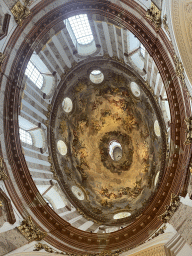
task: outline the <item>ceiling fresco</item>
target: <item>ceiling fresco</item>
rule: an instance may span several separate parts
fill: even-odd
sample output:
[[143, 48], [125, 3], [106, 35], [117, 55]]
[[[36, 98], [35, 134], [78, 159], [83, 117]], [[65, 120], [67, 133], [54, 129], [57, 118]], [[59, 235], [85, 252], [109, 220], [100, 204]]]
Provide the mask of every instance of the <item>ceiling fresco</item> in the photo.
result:
[[[55, 141], [62, 140], [67, 146], [67, 153], [64, 157], [57, 148], [56, 153], [57, 159], [61, 171], [59, 176], [63, 178], [65, 184], [70, 192], [69, 198], [74, 204], [73, 200], [78, 201], [79, 207], [84, 209], [92, 215], [96, 215], [100, 222], [109, 224], [114, 224], [118, 222], [118, 218], [114, 218], [115, 214], [123, 212], [128, 212], [128, 218], [125, 214], [120, 216], [121, 221], [128, 222], [138, 215], [140, 211], [147, 203], [152, 194], [155, 190], [155, 178], [161, 167], [162, 140], [161, 133], [157, 136], [154, 129], [154, 122], [158, 126], [157, 117], [152, 104], [147, 96], [140, 86], [133, 82], [131, 78], [127, 79], [122, 75], [112, 72], [109, 70], [104, 70], [106, 79], [100, 84], [95, 84], [86, 76], [82, 76], [77, 83], [70, 85], [67, 90], [62, 92], [64, 103], [68, 97], [73, 103], [73, 108], [70, 102], [71, 112], [66, 112], [67, 106], [61, 103], [57, 110], [56, 120]], [[113, 149], [109, 149], [112, 144], [116, 145]]]

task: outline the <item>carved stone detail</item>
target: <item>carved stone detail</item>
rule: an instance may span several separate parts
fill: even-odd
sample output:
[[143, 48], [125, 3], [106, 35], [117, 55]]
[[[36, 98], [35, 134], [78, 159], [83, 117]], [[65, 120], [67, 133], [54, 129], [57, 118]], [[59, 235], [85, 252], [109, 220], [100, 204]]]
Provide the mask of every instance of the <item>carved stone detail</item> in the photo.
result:
[[21, 226], [18, 227], [18, 229], [22, 234], [29, 242], [36, 241], [41, 241], [47, 234], [47, 233], [40, 230], [33, 222], [30, 216], [29, 217], [23, 220]]
[[161, 219], [163, 223], [167, 223], [171, 218], [180, 205], [180, 200], [179, 196], [172, 194], [171, 195], [171, 200], [170, 205], [165, 207], [166, 209], [166, 211], [161, 215], [160, 216]]
[[3, 162], [3, 158], [1, 156], [0, 158], [0, 180], [4, 180], [8, 179], [8, 176], [6, 175], [4, 166]]
[[27, 4], [28, 6], [30, 1], [25, 1], [23, 6], [19, 0], [13, 7], [11, 10], [12, 13], [15, 19], [15, 20], [19, 26], [22, 26], [22, 24], [24, 20], [25, 19], [29, 16], [31, 12], [30, 11], [27, 7]]
[[150, 9], [147, 10], [146, 17], [152, 22], [153, 22], [157, 30], [158, 29], [161, 27], [161, 12], [156, 5], [152, 2], [151, 1], [151, 5]]

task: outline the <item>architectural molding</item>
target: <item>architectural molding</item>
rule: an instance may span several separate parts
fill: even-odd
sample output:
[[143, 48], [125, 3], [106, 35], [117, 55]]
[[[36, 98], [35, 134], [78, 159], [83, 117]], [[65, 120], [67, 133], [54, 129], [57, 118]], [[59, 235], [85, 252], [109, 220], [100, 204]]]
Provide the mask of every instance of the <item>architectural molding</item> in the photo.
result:
[[8, 221], [10, 224], [14, 224], [16, 221], [15, 215], [13, 211], [12, 204], [11, 206], [11, 201], [8, 197], [3, 191], [0, 187], [0, 194], [1, 204], [4, 204], [5, 206], [5, 207], [7, 214]]

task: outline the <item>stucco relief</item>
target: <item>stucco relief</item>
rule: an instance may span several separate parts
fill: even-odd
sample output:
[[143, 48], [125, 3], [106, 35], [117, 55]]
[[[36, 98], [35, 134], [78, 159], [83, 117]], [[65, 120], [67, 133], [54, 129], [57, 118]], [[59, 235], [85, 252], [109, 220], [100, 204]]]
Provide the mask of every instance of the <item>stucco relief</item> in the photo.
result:
[[190, 81], [191, 83], [192, 81], [192, 69], [191, 65], [192, 51], [192, 1], [186, 0], [182, 1], [176, 0], [172, 0], [172, 20], [175, 38], [176, 38], [176, 42], [180, 52], [181, 57], [185, 70]]

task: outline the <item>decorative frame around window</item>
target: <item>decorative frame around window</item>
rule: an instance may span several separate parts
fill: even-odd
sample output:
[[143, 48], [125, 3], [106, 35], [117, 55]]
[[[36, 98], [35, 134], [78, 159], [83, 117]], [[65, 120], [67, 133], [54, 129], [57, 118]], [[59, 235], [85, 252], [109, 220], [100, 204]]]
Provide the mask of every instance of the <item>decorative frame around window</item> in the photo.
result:
[[32, 139], [32, 137], [30, 133], [20, 128], [19, 129], [20, 139], [21, 141], [30, 145], [32, 145], [33, 144]]
[[40, 89], [42, 88], [43, 84], [43, 76], [31, 61], [29, 61], [27, 67], [25, 71], [25, 75], [27, 75], [30, 80]]

